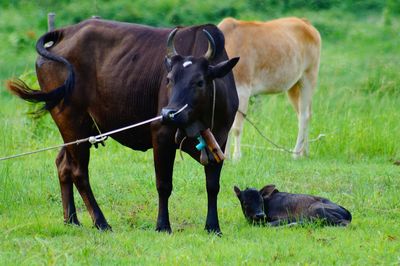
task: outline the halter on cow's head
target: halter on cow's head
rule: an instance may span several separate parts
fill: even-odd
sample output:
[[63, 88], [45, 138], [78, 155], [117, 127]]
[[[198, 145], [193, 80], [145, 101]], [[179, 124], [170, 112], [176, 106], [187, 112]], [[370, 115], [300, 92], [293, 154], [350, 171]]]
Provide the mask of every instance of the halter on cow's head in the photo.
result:
[[[174, 39], [178, 29], [176, 28], [170, 33], [167, 43], [167, 55], [165, 59], [165, 63], [168, 71], [167, 79], [169, 94], [169, 102], [162, 110], [163, 123], [167, 124], [171, 124], [184, 129], [189, 137], [194, 137], [200, 130], [204, 130], [211, 125], [205, 125], [210, 118], [212, 110], [212, 106], [214, 79], [224, 77], [238, 62], [239, 58], [235, 58], [221, 62], [216, 65], [211, 65], [210, 63], [216, 55], [216, 47], [214, 39], [209, 32], [203, 30], [208, 40], [208, 50], [203, 56], [199, 57], [179, 55], [175, 48]], [[187, 107], [176, 115], [174, 114], [187, 104]]]

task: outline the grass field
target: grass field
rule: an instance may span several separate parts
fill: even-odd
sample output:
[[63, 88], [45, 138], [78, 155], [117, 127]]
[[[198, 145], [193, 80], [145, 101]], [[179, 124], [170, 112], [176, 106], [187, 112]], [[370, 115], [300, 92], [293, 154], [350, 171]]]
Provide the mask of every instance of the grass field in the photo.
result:
[[[311, 157], [294, 161], [290, 155], [272, 150], [248, 123], [245, 124], [243, 158], [239, 163], [226, 162], [222, 173], [219, 203], [220, 226], [224, 234], [222, 238], [207, 234], [203, 229], [206, 212], [205, 180], [202, 167], [187, 156], [182, 160], [177, 156], [174, 174], [174, 190], [170, 200], [170, 211], [173, 235], [154, 232], [157, 213], [157, 198], [151, 150], [145, 153], [132, 151], [109, 139], [106, 148], [92, 149], [90, 169], [92, 187], [102, 209], [113, 228], [113, 232], [100, 233], [94, 228], [80, 197], [76, 195], [78, 214], [83, 227], [64, 226], [58, 179], [54, 162], [57, 152], [53, 151], [0, 163], [0, 265], [87, 264], [189, 265], [288, 264], [389, 265], [400, 264], [400, 167], [393, 164], [400, 156], [400, 22], [395, 16], [391, 24], [384, 26], [380, 13], [351, 14], [333, 10], [315, 12], [302, 10], [283, 14], [307, 17], [322, 32], [323, 46], [319, 84], [313, 102], [313, 115], [310, 131], [311, 139], [325, 133], [324, 140], [310, 144]], [[7, 93], [3, 85], [6, 78], [33, 71], [35, 58], [34, 45], [36, 38], [45, 31], [46, 9], [31, 9], [19, 11], [10, 7], [0, 10], [0, 157], [61, 143], [57, 129], [48, 115], [39, 120], [33, 120], [24, 114], [33, 107]], [[353, 213], [353, 223], [347, 228], [317, 227], [310, 225], [302, 227], [274, 228], [252, 227], [245, 221], [232, 185], [259, 187], [271, 182], [283, 191], [321, 195], [341, 204]], [[286, 147], [294, 146], [297, 129], [295, 114], [285, 95], [273, 95], [254, 98], [248, 116], [272, 139]], [[251, 19], [250, 12], [241, 17]], [[261, 19], [260, 13], [255, 13], [254, 18]]]

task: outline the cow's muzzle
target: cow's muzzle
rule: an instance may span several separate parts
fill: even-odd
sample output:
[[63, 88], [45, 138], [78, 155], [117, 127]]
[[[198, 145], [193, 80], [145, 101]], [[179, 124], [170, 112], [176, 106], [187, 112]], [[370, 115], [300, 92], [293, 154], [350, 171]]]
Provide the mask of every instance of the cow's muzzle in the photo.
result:
[[182, 112], [188, 107], [187, 103], [186, 105], [179, 109], [175, 108], [170, 108], [168, 107], [162, 108], [161, 113], [162, 119], [162, 123], [167, 124], [182, 124], [186, 122], [187, 118], [187, 112]]
[[169, 124], [171, 124], [175, 119], [175, 114], [177, 111], [177, 109], [168, 108], [164, 108], [161, 110], [162, 122], [162, 123]]
[[256, 222], [260, 222], [265, 220], [266, 218], [266, 217], [265, 213], [261, 212], [258, 213], [253, 216], [253, 220]]

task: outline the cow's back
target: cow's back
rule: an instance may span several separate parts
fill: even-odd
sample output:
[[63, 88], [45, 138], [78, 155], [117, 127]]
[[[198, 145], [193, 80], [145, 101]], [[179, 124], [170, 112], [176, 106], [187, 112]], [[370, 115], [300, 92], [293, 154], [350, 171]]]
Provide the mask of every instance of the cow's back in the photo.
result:
[[283, 192], [274, 193], [270, 198], [264, 200], [265, 208], [269, 221], [274, 221], [283, 219], [294, 220], [299, 219], [308, 220], [308, 219], [312, 220], [316, 218], [324, 220], [329, 224], [334, 225], [346, 225], [350, 223], [352, 219], [351, 213], [343, 207], [336, 204], [325, 198], [304, 194], [295, 194]]
[[[156, 116], [157, 110], [158, 94], [162, 78], [164, 76], [163, 59], [165, 55], [165, 41], [170, 30], [166, 29], [157, 29], [145, 26], [94, 19], [89, 19], [78, 24], [57, 30], [60, 34], [58, 39], [48, 51], [63, 57], [73, 65], [76, 78], [71, 97], [71, 108], [89, 113], [103, 131], [112, 130]], [[62, 64], [40, 58], [37, 62], [38, 77], [42, 90], [49, 91], [63, 83], [66, 77], [66, 69]], [[120, 133], [113, 136], [118, 142], [135, 149], [145, 150], [151, 147], [150, 126], [144, 126], [125, 133]], [[57, 116], [53, 116], [53, 118], [57, 121]]]
[[264, 198], [264, 203], [266, 212], [269, 219], [271, 221], [288, 218], [296, 218], [300, 217], [304, 215], [308, 212], [309, 208], [316, 200], [315, 196], [300, 194], [295, 194], [284, 192], [277, 192], [268, 198]]
[[249, 86], [253, 88], [252, 95], [262, 92], [271, 93], [289, 90], [299, 79], [304, 71], [313, 66], [318, 67], [319, 63], [321, 40], [318, 31], [306, 20], [295, 18], [285, 18], [264, 22], [239, 21], [232, 18], [225, 18], [218, 26], [225, 35], [227, 52], [230, 57], [237, 56], [242, 58], [234, 70], [235, 80], [238, 86]]
[[[48, 50], [53, 53], [64, 58], [72, 64], [75, 74], [75, 85], [72, 91], [69, 107], [80, 112], [87, 112], [96, 122], [103, 132], [126, 126], [135, 123], [157, 116], [160, 108], [167, 97], [165, 76], [166, 72], [164, 61], [167, 46], [166, 42], [171, 29], [155, 28], [148, 26], [95, 19], [90, 19], [77, 24], [56, 30], [58, 38]], [[188, 55], [201, 56], [207, 49], [207, 39], [202, 31], [204, 27], [218, 37], [219, 30], [213, 25], [199, 25], [180, 29], [176, 37], [176, 46], [179, 53]], [[59, 86], [66, 80], [67, 70], [63, 64], [39, 57], [37, 64], [38, 79], [42, 90], [48, 92]], [[111, 136], [122, 144], [134, 149], [145, 150], [152, 147], [150, 125], [146, 125]], [[227, 58], [224, 49], [223, 35], [220, 34], [222, 39], [218, 40], [216, 49], [219, 56], [213, 61], [217, 62]], [[53, 118], [59, 126], [64, 119], [58, 115], [59, 110], [57, 108], [52, 111]]]

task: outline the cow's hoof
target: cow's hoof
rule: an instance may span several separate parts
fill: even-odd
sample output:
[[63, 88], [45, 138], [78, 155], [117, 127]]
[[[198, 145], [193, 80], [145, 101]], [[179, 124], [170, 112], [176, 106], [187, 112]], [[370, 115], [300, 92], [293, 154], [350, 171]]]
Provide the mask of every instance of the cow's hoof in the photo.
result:
[[156, 229], [157, 232], [162, 232], [170, 234], [172, 233], [172, 230], [170, 226], [169, 225], [166, 225], [162, 226], [157, 226]]
[[99, 231], [110, 231], [110, 232], [112, 231], [112, 227], [107, 223], [106, 222], [104, 223], [96, 223], [95, 226]]
[[66, 225], [77, 226], [81, 226], [81, 224], [77, 218], [78, 217], [72, 217], [68, 220], [65, 220], [64, 223]]
[[307, 158], [309, 154], [309, 152], [303, 148], [301, 149], [295, 149], [292, 151], [292, 155], [293, 159], [300, 159]]
[[214, 234], [219, 237], [222, 237], [222, 233], [219, 227], [220, 226], [213, 226], [215, 227], [210, 226], [206, 226], [205, 229], [210, 234]]
[[293, 150], [292, 158], [296, 160], [302, 159], [304, 157], [302, 153], [294, 151]]

